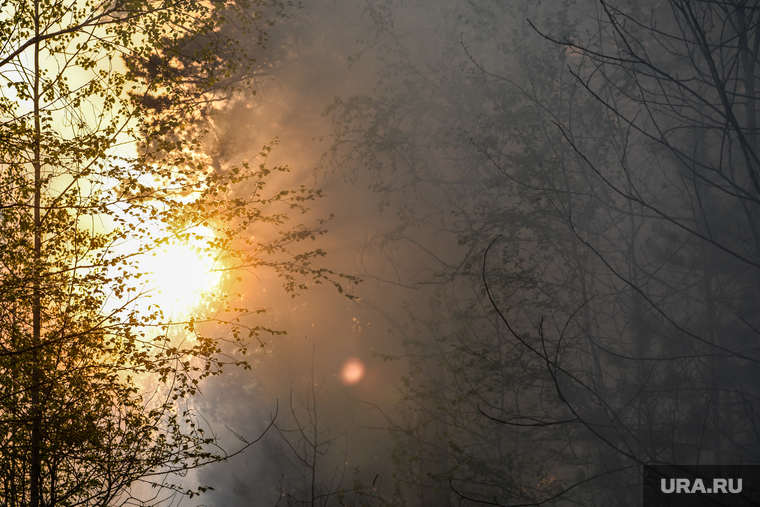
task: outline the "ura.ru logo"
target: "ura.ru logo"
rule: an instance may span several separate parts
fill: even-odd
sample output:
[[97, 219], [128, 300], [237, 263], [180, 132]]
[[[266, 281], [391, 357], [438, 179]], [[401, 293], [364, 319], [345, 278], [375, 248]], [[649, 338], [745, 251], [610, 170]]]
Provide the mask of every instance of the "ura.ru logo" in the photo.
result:
[[713, 478], [711, 486], [706, 487], [703, 480], [700, 478], [695, 479], [693, 483], [688, 479], [684, 478], [672, 479], [666, 479], [662, 478], [660, 490], [665, 493], [701, 493], [705, 494], [716, 493], [740, 493], [742, 490], [742, 478], [736, 479]]

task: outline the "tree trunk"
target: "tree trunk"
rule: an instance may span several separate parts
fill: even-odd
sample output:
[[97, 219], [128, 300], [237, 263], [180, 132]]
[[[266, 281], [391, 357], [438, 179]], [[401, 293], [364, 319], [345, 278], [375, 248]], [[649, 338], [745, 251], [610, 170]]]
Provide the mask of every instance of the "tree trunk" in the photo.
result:
[[41, 436], [40, 383], [39, 350], [41, 331], [41, 221], [40, 215], [41, 197], [41, 151], [40, 92], [39, 39], [40, 33], [39, 0], [35, 0], [34, 6], [35, 12], [34, 81], [33, 99], [34, 103], [34, 156], [33, 160], [35, 191], [34, 198], [34, 251], [33, 260], [34, 264], [33, 291], [33, 318], [31, 408], [32, 420], [31, 438], [30, 503], [31, 507], [39, 507], [40, 502], [41, 462], [40, 442]]

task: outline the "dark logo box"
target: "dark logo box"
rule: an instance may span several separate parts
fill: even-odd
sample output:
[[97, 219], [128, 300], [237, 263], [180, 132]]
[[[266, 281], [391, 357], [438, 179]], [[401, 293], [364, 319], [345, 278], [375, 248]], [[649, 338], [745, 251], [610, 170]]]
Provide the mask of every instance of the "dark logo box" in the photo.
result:
[[643, 475], [643, 507], [717, 507], [721, 506], [732, 507], [760, 506], [760, 465], [686, 466], [658, 466], [644, 466]]

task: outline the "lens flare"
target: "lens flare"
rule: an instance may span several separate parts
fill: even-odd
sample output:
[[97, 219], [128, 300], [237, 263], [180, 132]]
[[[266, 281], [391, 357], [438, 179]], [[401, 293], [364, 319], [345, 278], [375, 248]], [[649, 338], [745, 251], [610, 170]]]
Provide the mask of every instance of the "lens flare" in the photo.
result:
[[354, 385], [361, 381], [365, 373], [365, 366], [363, 362], [356, 358], [350, 358], [344, 365], [341, 371], [340, 376], [341, 381], [346, 385]]

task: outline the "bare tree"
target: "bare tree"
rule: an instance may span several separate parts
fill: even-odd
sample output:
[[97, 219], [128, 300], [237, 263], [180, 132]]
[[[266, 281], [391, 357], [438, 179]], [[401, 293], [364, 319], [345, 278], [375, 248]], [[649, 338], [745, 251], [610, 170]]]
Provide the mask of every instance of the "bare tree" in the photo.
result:
[[[641, 463], [729, 464], [758, 462], [757, 402], [758, 250], [757, 62], [759, 39], [757, 2], [672, 1], [658, 3], [564, 2], [560, 10], [513, 2], [447, 5], [434, 30], [405, 33], [401, 11], [414, 20], [415, 9], [399, 1], [396, 10], [368, 1], [377, 29], [367, 46], [387, 60], [380, 97], [357, 97], [335, 102], [336, 142], [330, 154], [347, 170], [363, 167], [401, 219], [398, 229], [372, 235], [374, 253], [383, 252], [395, 263], [377, 262], [376, 277], [417, 289], [412, 301], [428, 286], [429, 311], [412, 304], [412, 319], [400, 330], [412, 366], [403, 386], [409, 409], [397, 454], [410, 497], [440, 505], [441, 501], [509, 505], [575, 502], [585, 505], [624, 505], [637, 502]], [[408, 270], [417, 277], [403, 277], [401, 252], [424, 252], [427, 270]], [[458, 241], [445, 255], [431, 247], [431, 233]], [[416, 36], [442, 48], [435, 60]], [[436, 498], [423, 492], [435, 489], [455, 494]]]
[[[568, 467], [582, 467], [598, 477], [616, 477], [614, 486], [638, 484], [640, 464], [742, 464], [758, 462], [757, 393], [758, 271], [758, 170], [756, 109], [759, 5], [745, 2], [672, 2], [632, 6], [599, 1], [596, 12], [597, 28], [590, 37], [544, 35], [578, 59], [570, 69], [584, 95], [599, 104], [609, 131], [603, 153], [590, 145], [588, 126], [564, 121], [555, 122], [609, 219], [605, 231], [595, 230], [578, 218], [582, 209], [569, 208], [564, 222], [582, 248], [599, 266], [598, 275], [588, 289], [587, 298], [552, 331], [543, 317], [535, 333], [528, 337], [511, 328], [510, 317], [501, 310], [507, 300], [496, 296], [487, 270], [483, 276], [495, 309], [518, 343], [544, 362], [562, 406], [580, 446]], [[626, 499], [609, 488], [604, 501], [623, 505]]]
[[[307, 381], [307, 386], [303, 400], [300, 404], [295, 400], [292, 385], [289, 398], [290, 424], [279, 422], [275, 423], [275, 427], [280, 436], [281, 447], [285, 458], [289, 465], [282, 475], [278, 489], [280, 496], [277, 505], [283, 502], [288, 506], [296, 506], [323, 507], [341, 504], [345, 491], [344, 483], [346, 472], [346, 454], [350, 427], [330, 426], [325, 427], [326, 420], [319, 410], [319, 404], [324, 394], [325, 378], [316, 379], [314, 373], [314, 351], [312, 351], [311, 373]], [[336, 448], [343, 439], [343, 449]]]

